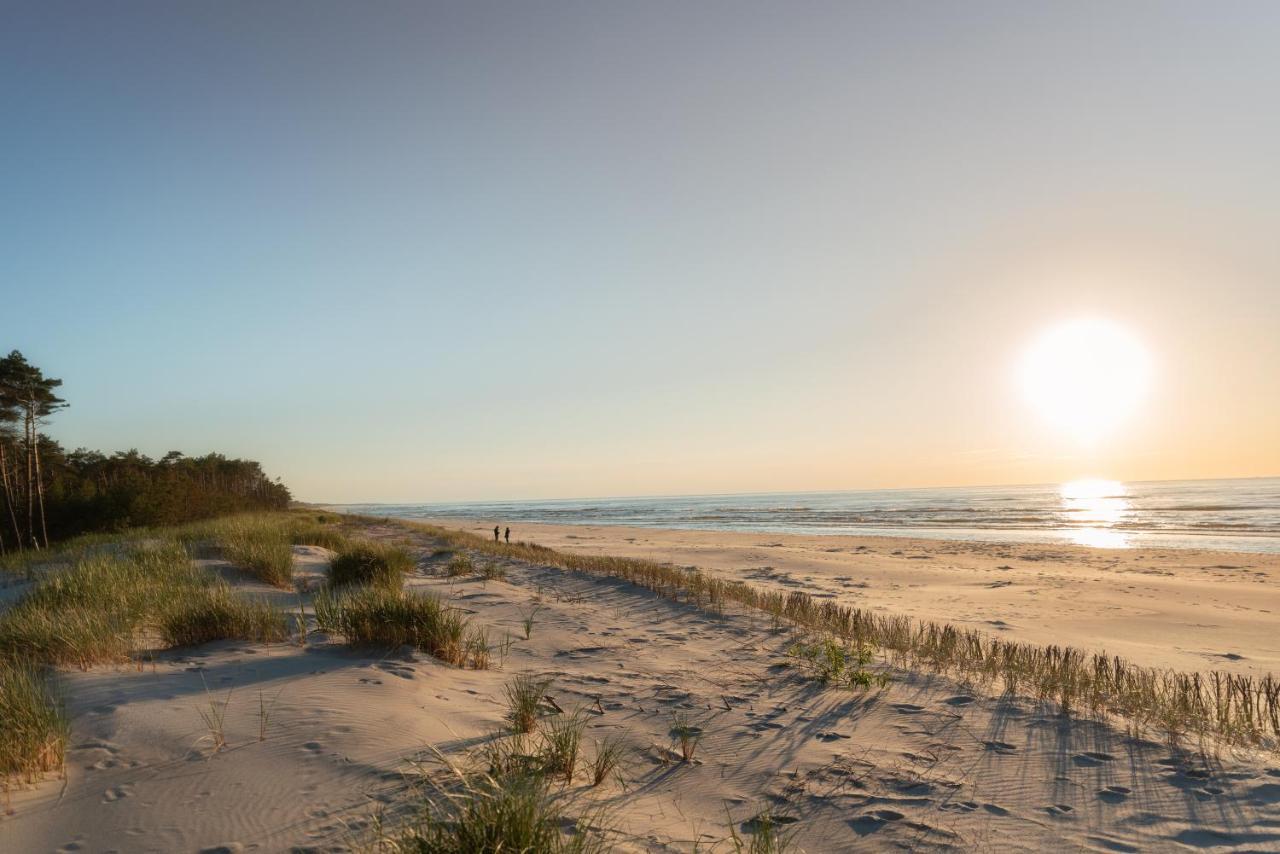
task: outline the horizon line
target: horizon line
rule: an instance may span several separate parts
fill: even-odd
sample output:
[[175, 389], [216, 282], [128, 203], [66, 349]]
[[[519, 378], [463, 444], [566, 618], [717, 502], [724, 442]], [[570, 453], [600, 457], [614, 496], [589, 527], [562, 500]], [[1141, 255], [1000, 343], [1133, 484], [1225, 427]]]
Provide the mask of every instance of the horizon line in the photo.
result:
[[[329, 507], [378, 507], [412, 505], [417, 506], [474, 505], [549, 502], [615, 501], [624, 500], [739, 497], [779, 495], [824, 495], [855, 492], [893, 492], [984, 489], [1022, 487], [1053, 487], [1079, 480], [1112, 480], [1107, 478], [1082, 477], [1066, 481], [1025, 483], [995, 483], [964, 485], [901, 487], [870, 487], [812, 490], [765, 490], [761, 491], [576, 496], [556, 498], [484, 499], [464, 500], [402, 501], [308, 501], [294, 498], [294, 503]], [[1137, 484], [1280, 479], [1280, 474], [1187, 478], [1116, 480], [1120, 484]]]

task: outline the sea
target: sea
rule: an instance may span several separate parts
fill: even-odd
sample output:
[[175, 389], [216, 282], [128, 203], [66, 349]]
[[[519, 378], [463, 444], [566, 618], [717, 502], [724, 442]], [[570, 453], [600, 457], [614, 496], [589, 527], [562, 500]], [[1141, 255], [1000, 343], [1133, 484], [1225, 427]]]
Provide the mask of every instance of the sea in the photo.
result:
[[1103, 548], [1154, 547], [1280, 553], [1280, 478], [1129, 482], [1092, 479], [1060, 484], [1007, 486], [507, 501], [456, 503], [328, 505], [336, 509], [366, 514], [429, 520], [435, 518], [472, 518], [516, 527], [521, 523], [624, 526], [786, 534], [875, 535], [1003, 542], [1075, 544]]

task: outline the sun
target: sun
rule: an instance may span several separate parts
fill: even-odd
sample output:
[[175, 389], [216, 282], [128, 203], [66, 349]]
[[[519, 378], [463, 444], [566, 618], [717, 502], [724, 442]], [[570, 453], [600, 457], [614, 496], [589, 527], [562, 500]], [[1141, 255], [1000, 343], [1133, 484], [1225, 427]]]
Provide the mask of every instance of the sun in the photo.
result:
[[1139, 340], [1121, 325], [1104, 319], [1080, 319], [1053, 326], [1035, 339], [1023, 357], [1020, 374], [1021, 385], [1028, 402], [1053, 428], [1084, 444], [1092, 444], [1113, 431], [1132, 414], [1146, 396], [1150, 386], [1151, 362], [1148, 352]]

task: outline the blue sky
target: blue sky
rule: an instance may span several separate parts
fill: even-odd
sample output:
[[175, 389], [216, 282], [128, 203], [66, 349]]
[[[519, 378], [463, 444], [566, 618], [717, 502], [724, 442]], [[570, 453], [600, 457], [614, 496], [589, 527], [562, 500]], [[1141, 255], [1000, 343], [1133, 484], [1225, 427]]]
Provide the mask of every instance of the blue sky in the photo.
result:
[[[0, 339], [62, 378], [71, 407], [50, 428], [66, 445], [252, 455], [309, 499], [392, 501], [1024, 482], [1095, 473], [1125, 478], [1277, 474], [1280, 407], [1263, 392], [1279, 374], [1280, 113], [1270, 107], [1280, 84], [1280, 7], [1270, 3], [964, 4], [805, 3], [112, 4], [8, 3], [0, 14], [0, 106], [4, 111]], [[1038, 328], [1081, 313], [1115, 318], [1149, 344], [1162, 378], [1145, 412], [1106, 447], [1083, 453], [1041, 430], [1005, 381], [1020, 351]]]

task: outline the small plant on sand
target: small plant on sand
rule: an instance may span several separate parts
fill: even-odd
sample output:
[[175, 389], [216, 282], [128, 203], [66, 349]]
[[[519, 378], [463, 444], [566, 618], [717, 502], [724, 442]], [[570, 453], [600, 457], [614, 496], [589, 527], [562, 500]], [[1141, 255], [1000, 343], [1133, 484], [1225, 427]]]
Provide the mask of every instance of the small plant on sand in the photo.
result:
[[522, 624], [524, 631], [524, 638], [527, 640], [531, 639], [532, 630], [535, 623], [535, 618], [541, 609], [541, 605], [536, 605], [527, 612], [521, 611], [522, 619]]
[[265, 695], [263, 691], [259, 690], [259, 705], [258, 710], [259, 730], [258, 741], [262, 742], [266, 740], [270, 717], [281, 692], [277, 692], [274, 698], [268, 703], [265, 699]]
[[471, 574], [476, 570], [470, 557], [465, 554], [457, 554], [448, 563], [445, 570], [445, 575], [450, 578], [463, 576]]
[[685, 711], [678, 711], [673, 714], [673, 724], [670, 730], [670, 734], [676, 746], [683, 762], [689, 763], [693, 761], [695, 753], [704, 733], [702, 728], [695, 723], [691, 715]]
[[323, 584], [312, 594], [312, 604], [317, 630], [323, 632], [338, 633], [340, 629], [341, 612], [338, 593], [327, 584]]
[[487, 562], [481, 569], [481, 575], [486, 581], [493, 580], [505, 580], [506, 576], [506, 570], [504, 566], [494, 562]]
[[225, 720], [227, 709], [231, 700], [230, 690], [225, 699], [220, 703], [214, 698], [205, 684], [206, 706], [197, 710], [207, 731], [207, 735], [201, 738], [200, 742], [208, 742], [211, 747], [210, 757], [226, 747], [225, 728]]
[[334, 556], [330, 565], [329, 577], [331, 586], [368, 585], [397, 590], [401, 588], [404, 574], [414, 571], [415, 562], [411, 554], [402, 547], [368, 540], [352, 540]]
[[534, 730], [539, 716], [540, 708], [552, 680], [537, 679], [530, 674], [520, 674], [508, 683], [504, 688], [508, 704], [507, 718], [511, 725], [512, 731], [518, 733], [529, 733]]
[[468, 633], [464, 643], [464, 657], [466, 661], [466, 666], [476, 670], [484, 670], [489, 669], [491, 654], [488, 631], [484, 629], [476, 629]]
[[570, 714], [557, 715], [551, 719], [544, 732], [545, 744], [543, 754], [543, 773], [555, 776], [562, 776], [566, 784], [571, 783], [577, 765], [583, 733], [587, 723], [583, 710], [579, 709]]
[[[456, 769], [448, 784], [437, 785], [434, 793], [427, 795], [417, 821], [394, 842], [391, 850], [435, 854], [475, 854], [479, 852], [508, 852], [526, 854], [602, 854], [609, 849], [598, 831], [586, 829], [601, 822], [580, 816], [576, 821], [566, 813], [566, 800], [552, 793], [545, 776], [538, 774], [513, 774], [501, 777], [485, 774], [469, 774]], [[575, 824], [578, 831], [568, 834], [564, 829]]]
[[877, 685], [882, 687], [890, 681], [887, 673], [874, 673], [867, 668], [874, 659], [874, 648], [867, 642], [857, 644], [841, 642], [830, 636], [822, 636], [815, 638], [802, 638], [794, 642], [788, 649], [788, 655], [799, 661], [802, 667], [810, 677], [824, 684], [833, 684], [848, 688], [867, 688]]
[[776, 816], [766, 809], [745, 823], [744, 830], [751, 835], [746, 841], [739, 834], [731, 814], [729, 818], [730, 840], [736, 854], [784, 854], [792, 848], [792, 834], [783, 833], [780, 827], [794, 819]]
[[609, 736], [601, 740], [596, 740], [594, 744], [594, 754], [590, 764], [592, 786], [598, 787], [612, 774], [623, 758], [625, 747], [622, 741], [615, 736]]
[[37, 666], [26, 662], [0, 660], [0, 776], [0, 792], [6, 788], [10, 779], [32, 781], [41, 774], [62, 769], [69, 730], [69, 725], [61, 704], [53, 694]]

